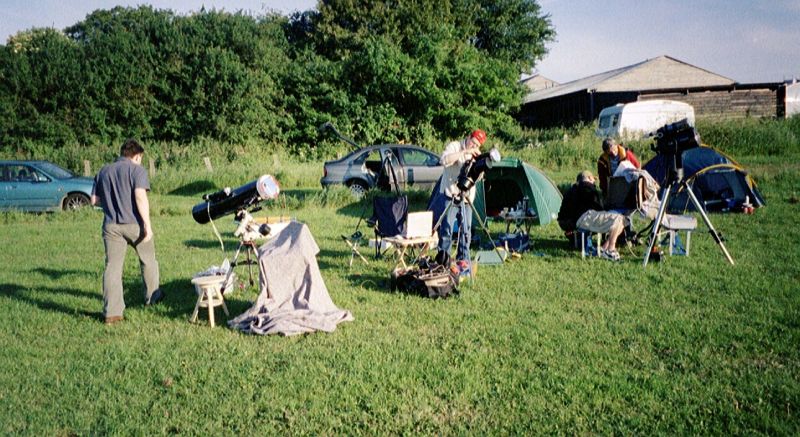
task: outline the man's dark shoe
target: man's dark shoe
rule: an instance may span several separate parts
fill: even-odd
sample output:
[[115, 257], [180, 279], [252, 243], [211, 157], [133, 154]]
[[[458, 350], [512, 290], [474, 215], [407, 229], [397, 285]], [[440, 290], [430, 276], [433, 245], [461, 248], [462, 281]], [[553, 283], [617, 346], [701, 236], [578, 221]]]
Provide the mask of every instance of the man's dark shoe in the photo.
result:
[[108, 317], [105, 317], [104, 322], [107, 325], [112, 325], [123, 321], [124, 320], [124, 316], [112, 316]]
[[148, 306], [154, 305], [161, 301], [164, 297], [164, 293], [159, 289], [152, 294], [150, 298], [144, 305]]

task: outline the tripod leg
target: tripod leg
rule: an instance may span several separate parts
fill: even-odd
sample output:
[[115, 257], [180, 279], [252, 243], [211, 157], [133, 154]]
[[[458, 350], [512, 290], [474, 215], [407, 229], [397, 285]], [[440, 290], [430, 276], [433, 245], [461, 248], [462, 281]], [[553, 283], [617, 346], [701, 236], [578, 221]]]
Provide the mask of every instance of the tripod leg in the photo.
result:
[[715, 241], [719, 246], [725, 256], [731, 265], [735, 264], [731, 256], [727, 250], [718, 233], [713, 226], [711, 222], [704, 209], [694, 194], [690, 187], [689, 189], [688, 187], [687, 192], [691, 200], [697, 209], [700, 213], [704, 221], [708, 228], [710, 233]]
[[465, 197], [464, 201], [469, 204], [475, 217], [491, 243], [496, 253], [497, 253], [501, 260], [505, 261], [506, 259], [495, 244], [487, 227], [485, 223], [481, 218], [476, 208], [470, 199]]
[[653, 227], [647, 251], [646, 251], [643, 263], [643, 267], [647, 266], [652, 250], [657, 242], [658, 234], [666, 209], [669, 199], [669, 195], [673, 186], [672, 182], [665, 188], [663, 197], [659, 209], [658, 213], [654, 222]]
[[[440, 215], [432, 230], [432, 235], [436, 233], [439, 230], [449, 211], [455, 202], [453, 199], [449, 199], [444, 209]], [[449, 246], [446, 250], [449, 255], [451, 248]], [[452, 246], [452, 234], [451, 236], [451, 246]], [[437, 249], [438, 247], [438, 242], [437, 243]], [[441, 240], [441, 235], [440, 238]]]
[[253, 261], [251, 261], [251, 253], [253, 253], [254, 249], [249, 243], [247, 246], [247, 261], [248, 275], [250, 287], [254, 285], [252, 270], [252, 265]]
[[230, 280], [233, 274], [234, 268], [236, 266], [238, 258], [241, 252], [242, 247], [242, 243], [240, 242], [239, 246], [238, 246], [233, 259], [230, 264], [228, 272], [226, 275], [225, 279], [222, 284], [220, 289], [220, 293], [224, 293], [226, 291], [226, 287]]

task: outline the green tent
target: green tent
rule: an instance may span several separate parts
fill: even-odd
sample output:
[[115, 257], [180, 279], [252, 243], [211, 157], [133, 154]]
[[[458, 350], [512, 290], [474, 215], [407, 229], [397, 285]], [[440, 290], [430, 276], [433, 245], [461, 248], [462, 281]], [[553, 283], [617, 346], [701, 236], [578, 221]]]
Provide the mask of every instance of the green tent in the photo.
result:
[[505, 158], [500, 161], [492, 164], [491, 168], [485, 172], [484, 177], [476, 186], [476, 196], [474, 204], [482, 220], [488, 215], [495, 216], [504, 208], [512, 209], [527, 195], [529, 206], [539, 217], [535, 224], [544, 225], [556, 220], [562, 201], [562, 196], [556, 185], [543, 173], [538, 169], [516, 158]]

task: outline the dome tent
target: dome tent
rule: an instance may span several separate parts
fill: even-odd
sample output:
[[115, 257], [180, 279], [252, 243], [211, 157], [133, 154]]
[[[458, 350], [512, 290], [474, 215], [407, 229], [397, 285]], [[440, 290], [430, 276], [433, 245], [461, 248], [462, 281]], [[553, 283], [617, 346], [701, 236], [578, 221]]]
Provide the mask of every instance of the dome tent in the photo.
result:
[[[765, 206], [765, 202], [754, 181], [743, 167], [734, 160], [713, 148], [704, 145], [684, 151], [682, 157], [686, 186], [690, 187], [697, 198], [707, 211], [729, 211], [739, 209], [748, 200], [755, 207]], [[664, 186], [666, 182], [668, 166], [667, 156], [657, 155], [646, 163], [643, 168], [649, 172], [657, 182]], [[677, 213], [695, 209], [683, 187], [674, 187], [668, 207], [669, 212]]]
[[[505, 158], [492, 164], [491, 168], [487, 169], [483, 177], [476, 184], [476, 193], [474, 205], [481, 219], [485, 220], [487, 216], [496, 216], [504, 208], [512, 209], [527, 195], [529, 208], [533, 210], [537, 218], [534, 223], [538, 225], [546, 225], [556, 220], [561, 204], [562, 196], [556, 185], [541, 171], [517, 158]], [[433, 199], [439, 190], [440, 179], [434, 188], [427, 209], [432, 210]], [[434, 211], [434, 224], [439, 218]]]
[[562, 196], [556, 185], [540, 170], [517, 158], [505, 158], [500, 161], [492, 164], [492, 167], [485, 172], [484, 177], [477, 185], [475, 204], [476, 209], [483, 220], [488, 216], [496, 216], [504, 208], [513, 209], [522, 198], [527, 196], [529, 207], [537, 216], [536, 225], [544, 225], [556, 220], [561, 204]]

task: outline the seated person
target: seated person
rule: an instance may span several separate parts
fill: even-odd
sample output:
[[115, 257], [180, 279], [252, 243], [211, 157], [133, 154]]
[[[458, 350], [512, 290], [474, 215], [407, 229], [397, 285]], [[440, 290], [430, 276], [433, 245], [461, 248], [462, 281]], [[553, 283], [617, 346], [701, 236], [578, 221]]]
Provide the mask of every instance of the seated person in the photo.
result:
[[641, 166], [638, 160], [631, 150], [627, 149], [609, 137], [604, 140], [602, 144], [603, 152], [597, 161], [598, 177], [603, 195], [607, 197], [610, 178], [614, 175], [621, 163], [628, 162], [624, 165], [632, 164], [636, 169], [640, 169]]
[[599, 255], [603, 258], [615, 261], [621, 259], [616, 247], [616, 241], [623, 231], [625, 226], [625, 217], [621, 214], [604, 210], [602, 197], [595, 184], [595, 179], [590, 171], [584, 171], [578, 174], [575, 184], [569, 189], [564, 198], [558, 216], [558, 223], [567, 236], [573, 237], [577, 228], [600, 233], [608, 233], [608, 237], [600, 248]]

